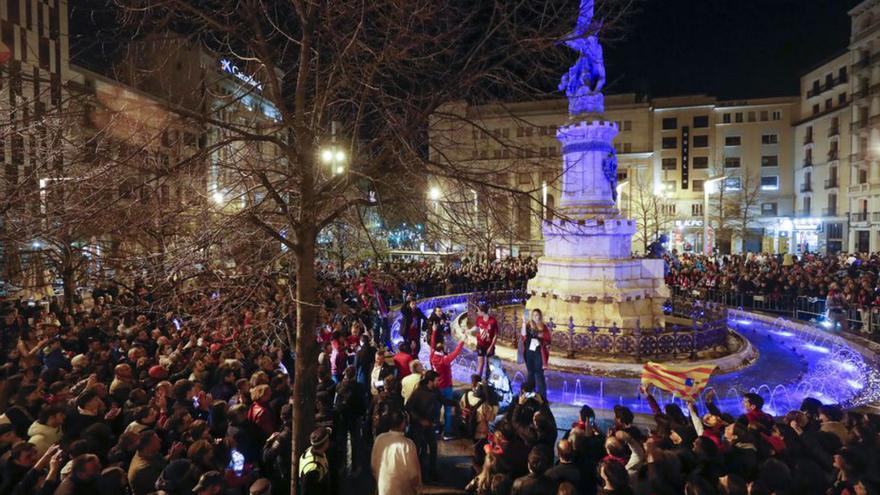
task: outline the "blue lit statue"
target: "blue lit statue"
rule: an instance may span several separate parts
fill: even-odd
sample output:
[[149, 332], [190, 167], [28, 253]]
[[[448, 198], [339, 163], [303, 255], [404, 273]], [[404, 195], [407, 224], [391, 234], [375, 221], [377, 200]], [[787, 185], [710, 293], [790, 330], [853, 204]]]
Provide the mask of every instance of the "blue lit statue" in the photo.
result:
[[558, 89], [565, 92], [569, 100], [569, 115], [575, 115], [587, 113], [602, 113], [604, 109], [604, 102], [601, 91], [605, 83], [605, 72], [602, 48], [595, 33], [598, 29], [593, 24], [593, 14], [594, 0], [581, 0], [576, 27], [566, 40], [565, 44], [580, 54], [576, 62], [561, 79]]
[[603, 162], [603, 174], [609, 183], [613, 200], [617, 201], [617, 172], [618, 166], [616, 153], [608, 153], [608, 155]]

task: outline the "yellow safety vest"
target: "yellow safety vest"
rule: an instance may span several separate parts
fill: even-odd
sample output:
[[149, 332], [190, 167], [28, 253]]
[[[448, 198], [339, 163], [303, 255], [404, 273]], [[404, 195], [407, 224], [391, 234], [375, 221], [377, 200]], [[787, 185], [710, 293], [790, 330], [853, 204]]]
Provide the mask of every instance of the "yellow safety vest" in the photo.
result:
[[329, 469], [327, 457], [323, 454], [314, 454], [311, 447], [300, 457], [299, 468], [299, 477], [302, 479], [311, 472], [317, 470], [321, 479], [325, 477]]

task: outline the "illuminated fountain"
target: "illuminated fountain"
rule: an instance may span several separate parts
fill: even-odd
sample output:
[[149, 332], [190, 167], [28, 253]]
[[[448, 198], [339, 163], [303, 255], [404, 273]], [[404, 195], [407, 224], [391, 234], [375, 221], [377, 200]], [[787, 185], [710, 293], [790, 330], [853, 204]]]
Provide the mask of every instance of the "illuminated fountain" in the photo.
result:
[[[571, 39], [565, 42], [581, 55], [559, 86], [567, 92], [572, 123], [559, 129], [557, 137], [563, 145], [564, 164], [562, 180], [561, 219], [544, 223], [545, 254], [539, 261], [538, 275], [528, 283], [526, 309], [541, 308], [554, 324], [551, 367], [546, 373], [548, 399], [553, 403], [588, 404], [601, 411], [622, 403], [636, 412], [650, 413], [649, 405], [639, 392], [641, 364], [648, 360], [711, 364], [719, 367], [709, 383], [722, 410], [735, 414], [741, 411], [740, 397], [747, 392], [758, 392], [766, 399], [766, 411], [778, 415], [797, 408], [805, 397], [851, 406], [880, 402], [880, 369], [876, 353], [810, 324], [793, 322], [720, 307], [707, 302], [665, 304], [669, 294], [663, 283], [663, 266], [660, 260], [631, 259], [630, 248], [635, 222], [621, 216], [615, 206], [617, 160], [612, 143], [618, 130], [615, 123], [602, 120], [604, 72], [601, 48], [595, 36], [590, 34], [593, 15], [593, 0], [581, 0], [579, 20]], [[525, 367], [518, 362], [515, 342], [524, 317], [521, 294], [493, 295], [501, 332], [496, 358], [491, 363], [491, 380], [509, 402], [524, 379]], [[452, 339], [467, 339], [469, 344], [453, 366], [453, 377], [466, 384], [476, 366], [472, 335], [468, 335], [468, 311], [484, 294], [458, 294], [418, 302], [426, 314], [436, 306], [455, 314]], [[665, 392], [654, 391], [660, 402], [682, 402]], [[427, 362], [428, 349], [423, 345], [421, 359]]]

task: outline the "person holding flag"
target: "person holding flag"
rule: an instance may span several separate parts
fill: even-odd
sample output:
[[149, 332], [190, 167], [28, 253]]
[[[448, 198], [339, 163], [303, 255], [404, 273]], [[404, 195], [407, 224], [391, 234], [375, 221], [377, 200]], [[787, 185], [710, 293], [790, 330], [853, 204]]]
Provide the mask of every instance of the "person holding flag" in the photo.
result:
[[712, 374], [718, 366], [703, 365], [693, 366], [681, 366], [649, 362], [644, 365], [641, 378], [641, 388], [647, 390], [648, 385], [652, 385], [662, 390], [665, 390], [687, 402], [691, 420], [698, 436], [704, 436], [713, 441], [721, 451], [723, 446], [722, 435], [726, 423], [722, 417], [711, 412], [701, 418], [696, 410], [695, 402], [707, 385]]
[[695, 401], [708, 384], [711, 374], [716, 370], [717, 366], [706, 365], [690, 366], [682, 366], [649, 362], [644, 365], [641, 377], [641, 385], [647, 389], [648, 384], [669, 392], [687, 402]]

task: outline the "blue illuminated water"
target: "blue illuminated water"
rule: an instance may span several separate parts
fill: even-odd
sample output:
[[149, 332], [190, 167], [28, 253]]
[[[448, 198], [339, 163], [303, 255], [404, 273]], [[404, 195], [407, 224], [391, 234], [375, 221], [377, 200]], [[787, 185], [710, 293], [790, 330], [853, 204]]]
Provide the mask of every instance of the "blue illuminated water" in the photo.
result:
[[[814, 397], [825, 403], [838, 403], [849, 406], [875, 401], [879, 393], [880, 374], [876, 362], [863, 356], [841, 339], [801, 332], [781, 319], [773, 323], [740, 317], [730, 318], [728, 324], [752, 343], [760, 355], [753, 363], [737, 371], [713, 375], [709, 388], [715, 391], [719, 405], [723, 410], [735, 414], [741, 412], [740, 397], [746, 392], [757, 392], [765, 398], [767, 412], [778, 415], [797, 408], [805, 397]], [[609, 409], [618, 404], [625, 405], [635, 412], [651, 413], [647, 402], [639, 393], [639, 379], [633, 378], [603, 377], [548, 370], [546, 376], [550, 402], [576, 405], [588, 404], [597, 409]], [[476, 355], [467, 348], [454, 363], [453, 372], [455, 380], [467, 383], [476, 366]], [[495, 359], [494, 366], [510, 382], [513, 390], [518, 391], [525, 372], [524, 365]], [[426, 314], [438, 303], [446, 311], [458, 314], [465, 310], [465, 303], [460, 295], [422, 303]], [[654, 394], [661, 403], [682, 402], [659, 390]], [[420, 360], [428, 363], [428, 348], [423, 345]]]

